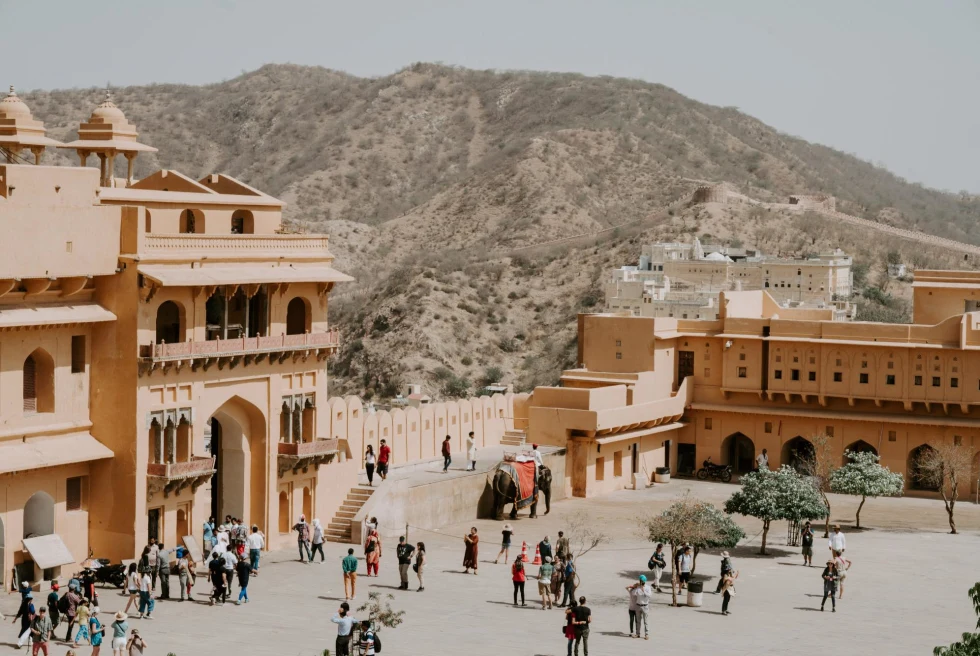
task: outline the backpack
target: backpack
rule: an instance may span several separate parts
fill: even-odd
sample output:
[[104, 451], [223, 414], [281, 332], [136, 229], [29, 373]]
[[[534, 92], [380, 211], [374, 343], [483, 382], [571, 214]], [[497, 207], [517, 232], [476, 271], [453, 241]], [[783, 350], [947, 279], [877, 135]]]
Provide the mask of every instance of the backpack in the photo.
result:
[[374, 651], [378, 654], [382, 649], [381, 642], [379, 637], [377, 633], [372, 632], [374, 647]]
[[67, 613], [69, 606], [68, 594], [67, 592], [58, 600], [58, 610], [62, 613]]

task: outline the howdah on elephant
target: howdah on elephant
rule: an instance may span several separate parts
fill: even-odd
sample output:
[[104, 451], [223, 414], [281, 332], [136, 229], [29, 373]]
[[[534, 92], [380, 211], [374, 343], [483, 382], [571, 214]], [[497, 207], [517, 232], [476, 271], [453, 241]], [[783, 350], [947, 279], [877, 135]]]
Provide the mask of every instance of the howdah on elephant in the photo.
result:
[[[518, 510], [518, 493], [517, 484], [509, 472], [498, 467], [495, 471], [492, 479], [493, 495], [493, 518], [502, 521], [504, 508], [508, 504], [514, 504], [510, 514], [510, 519], [516, 519]], [[535, 518], [537, 514], [538, 495], [543, 494], [546, 507], [544, 515], [550, 513], [550, 505], [552, 478], [552, 471], [547, 466], [539, 466], [537, 474], [537, 492], [530, 504], [530, 517]]]

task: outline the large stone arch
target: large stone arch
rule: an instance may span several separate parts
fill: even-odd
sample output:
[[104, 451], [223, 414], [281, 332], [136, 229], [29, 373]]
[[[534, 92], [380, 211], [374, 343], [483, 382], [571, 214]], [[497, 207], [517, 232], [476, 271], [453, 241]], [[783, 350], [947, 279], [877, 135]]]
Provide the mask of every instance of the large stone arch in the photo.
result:
[[807, 474], [811, 473], [812, 465], [814, 461], [815, 453], [815, 448], [812, 442], [803, 436], [797, 435], [784, 443], [781, 448], [780, 465], [788, 465], [800, 473]]
[[855, 453], [869, 452], [876, 455], [880, 455], [877, 448], [864, 440], [859, 439], [845, 447], [842, 457], [842, 465], [847, 465], [850, 461], [846, 454], [849, 451]]
[[31, 496], [25, 504], [23, 514], [23, 537], [25, 538], [49, 535], [55, 533], [55, 503], [53, 497], [44, 491], [38, 491]]
[[228, 514], [242, 519], [248, 524], [256, 524], [268, 531], [266, 504], [269, 486], [268, 447], [268, 422], [264, 413], [254, 404], [237, 395], [227, 400], [211, 413], [209, 420], [211, 424], [211, 452], [216, 458], [215, 466], [217, 471], [212, 480], [212, 511], [216, 517], [221, 518]]
[[721, 449], [722, 464], [730, 464], [733, 472], [736, 476], [752, 471], [755, 467], [755, 446], [752, 439], [740, 432], [729, 434], [722, 442]]
[[910, 450], [907, 459], [907, 485], [910, 489], [934, 491], [938, 489], [936, 485], [924, 479], [921, 467], [922, 459], [926, 457], [930, 451], [934, 451], [934, 449], [929, 443], [923, 443]]

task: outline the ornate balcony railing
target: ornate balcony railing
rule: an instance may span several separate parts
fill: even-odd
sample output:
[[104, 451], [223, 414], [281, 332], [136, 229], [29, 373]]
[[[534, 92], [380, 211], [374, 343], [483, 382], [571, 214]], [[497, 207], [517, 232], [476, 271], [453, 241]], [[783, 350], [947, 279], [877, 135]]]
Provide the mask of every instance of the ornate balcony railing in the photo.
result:
[[245, 256], [273, 254], [300, 258], [307, 257], [320, 258], [328, 254], [329, 238], [323, 235], [296, 235], [274, 234], [246, 235], [238, 234], [220, 235], [198, 234], [146, 234], [142, 246], [142, 252], [151, 257], [160, 256], [206, 254], [210, 259], [235, 258]]
[[169, 463], [148, 463], [147, 468], [147, 477], [148, 497], [152, 498], [156, 493], [162, 491], [166, 499], [172, 493], [178, 496], [185, 488], [191, 488], [193, 492], [202, 484], [211, 478], [215, 471], [215, 456], [207, 457], [191, 457], [188, 461]]
[[305, 358], [313, 354], [321, 361], [340, 347], [340, 336], [338, 331], [288, 335], [245, 337], [230, 339], [140, 345], [141, 375], [148, 373], [159, 367], [166, 369], [175, 366], [178, 370], [185, 364], [190, 364], [195, 371], [201, 365], [206, 371], [214, 362], [221, 368], [228, 363], [233, 369], [240, 361], [246, 365], [266, 359], [282, 361], [290, 355]]
[[278, 470], [280, 479], [287, 471], [292, 470], [294, 474], [301, 470], [306, 472], [311, 465], [316, 469], [324, 462], [329, 462], [335, 458], [339, 452], [339, 439], [316, 439], [309, 442], [292, 443], [280, 442], [278, 446]]

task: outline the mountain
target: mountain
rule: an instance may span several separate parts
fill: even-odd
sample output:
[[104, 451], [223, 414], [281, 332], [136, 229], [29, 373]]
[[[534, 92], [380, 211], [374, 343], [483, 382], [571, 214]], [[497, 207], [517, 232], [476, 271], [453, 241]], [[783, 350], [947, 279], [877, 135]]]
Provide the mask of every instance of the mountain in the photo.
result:
[[[854, 253], [863, 267], [877, 268], [888, 249], [921, 266], [957, 266], [951, 254], [890, 238], [869, 240], [859, 231], [815, 216], [804, 219], [757, 207], [689, 205], [690, 195], [699, 184], [724, 181], [757, 200], [785, 202], [789, 194], [824, 192], [838, 197], [838, 209], [859, 216], [980, 245], [980, 200], [913, 185], [881, 168], [841, 152], [786, 135], [736, 110], [702, 104], [661, 85], [632, 80], [553, 73], [477, 71], [418, 63], [389, 76], [365, 79], [318, 67], [270, 65], [228, 81], [205, 86], [157, 85], [113, 89], [113, 99], [159, 153], [139, 159], [137, 175], [168, 167], [196, 176], [222, 171], [287, 200], [286, 221], [293, 229], [328, 232], [339, 266], [359, 279], [334, 297], [331, 318], [344, 330], [345, 348], [331, 364], [333, 391], [388, 395], [403, 382], [423, 382], [432, 390], [458, 394], [464, 382], [501, 376], [521, 388], [553, 381], [574, 355], [574, 314], [601, 301], [601, 271], [635, 261], [642, 242], [660, 238], [683, 239], [698, 234], [755, 244], [768, 252], [799, 253], [839, 246]], [[66, 141], [101, 98], [101, 91], [77, 89], [24, 94], [36, 117], [45, 121], [50, 136]], [[872, 294], [870, 318], [900, 319], [906, 313], [899, 284], [891, 296]], [[553, 242], [616, 227], [600, 236]], [[64, 153], [49, 157], [48, 163], [69, 162]]]

